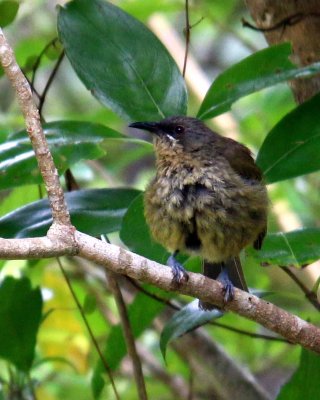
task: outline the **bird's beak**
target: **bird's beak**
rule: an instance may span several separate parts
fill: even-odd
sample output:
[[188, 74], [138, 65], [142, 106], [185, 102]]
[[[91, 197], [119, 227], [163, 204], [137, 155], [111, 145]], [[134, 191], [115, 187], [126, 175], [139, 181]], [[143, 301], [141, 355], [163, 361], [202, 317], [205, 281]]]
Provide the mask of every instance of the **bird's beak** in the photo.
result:
[[146, 130], [153, 133], [159, 133], [159, 123], [153, 122], [134, 122], [136, 123], [132, 123], [128, 126], [130, 127], [143, 130]]

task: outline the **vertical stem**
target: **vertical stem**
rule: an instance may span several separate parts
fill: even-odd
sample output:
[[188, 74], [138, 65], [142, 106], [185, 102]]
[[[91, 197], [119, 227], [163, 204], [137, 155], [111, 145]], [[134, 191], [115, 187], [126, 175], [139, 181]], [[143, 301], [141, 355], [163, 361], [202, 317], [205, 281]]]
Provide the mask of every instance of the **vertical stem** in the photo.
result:
[[183, 72], [182, 73], [183, 77], [185, 77], [186, 71], [187, 62], [189, 49], [190, 39], [190, 32], [189, 13], [189, 4], [188, 0], [185, 0], [185, 19], [186, 23], [185, 32], [186, 41], [185, 52], [183, 68]]
[[72, 296], [80, 313], [85, 325], [90, 337], [102, 363], [107, 374], [110, 380], [115, 396], [117, 400], [121, 400], [120, 399], [113, 377], [111, 369], [108, 364], [101, 350], [92, 330], [80, 303], [73, 288], [70, 280], [59, 258], [56, 258], [60, 269], [69, 289]]
[[141, 363], [140, 359], [137, 352], [135, 342], [130, 323], [125, 303], [120, 289], [117, 280], [117, 275], [110, 271], [105, 271], [108, 279], [109, 285], [115, 299], [120, 317], [126, 344], [128, 353], [132, 361], [134, 376], [136, 382], [139, 400], [148, 400], [145, 384]]

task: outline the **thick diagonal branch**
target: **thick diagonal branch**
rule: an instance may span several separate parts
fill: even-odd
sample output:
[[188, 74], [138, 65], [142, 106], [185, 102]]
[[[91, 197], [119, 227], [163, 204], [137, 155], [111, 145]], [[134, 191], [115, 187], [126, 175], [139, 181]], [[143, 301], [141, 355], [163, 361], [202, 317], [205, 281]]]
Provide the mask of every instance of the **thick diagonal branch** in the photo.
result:
[[26, 128], [32, 144], [36, 157], [47, 191], [52, 213], [54, 223], [62, 225], [71, 226], [70, 217], [65, 203], [63, 191], [60, 184], [58, 173], [53, 161], [40, 121], [39, 112], [34, 102], [30, 86], [27, 80], [17, 64], [14, 54], [3, 33], [0, 27], [0, 61], [2, 66], [14, 89], [25, 120]]
[[[298, 344], [320, 354], [320, 328], [319, 328], [280, 308], [249, 293], [236, 289], [234, 300], [224, 305], [223, 298], [223, 288], [221, 283], [207, 278], [200, 274], [189, 273], [189, 281], [178, 287], [172, 284], [172, 276], [170, 268], [114, 245], [108, 244], [76, 230], [74, 248], [61, 249], [60, 241], [55, 242], [44, 238], [20, 239], [0, 239], [0, 259], [21, 259], [44, 258], [66, 254], [76, 254], [83, 258], [104, 266], [115, 273], [122, 274], [168, 291], [174, 291], [197, 298], [203, 301], [208, 302], [224, 310], [233, 312], [258, 323], [270, 330], [281, 335], [293, 344]], [[62, 236], [64, 226], [60, 226]]]
[[280, 308], [251, 294], [235, 289], [235, 299], [225, 305], [223, 301], [223, 287], [219, 282], [207, 278], [200, 274], [189, 273], [189, 281], [179, 287], [173, 286], [171, 270], [162, 265], [113, 245], [107, 244], [77, 231], [76, 238], [80, 256], [100, 264], [113, 271], [156, 286], [167, 291], [177, 291], [182, 294], [188, 295], [213, 304], [220, 308], [237, 313], [242, 316], [259, 323], [268, 329], [279, 334], [292, 343], [299, 344], [308, 349], [320, 353], [320, 328], [319, 328]]

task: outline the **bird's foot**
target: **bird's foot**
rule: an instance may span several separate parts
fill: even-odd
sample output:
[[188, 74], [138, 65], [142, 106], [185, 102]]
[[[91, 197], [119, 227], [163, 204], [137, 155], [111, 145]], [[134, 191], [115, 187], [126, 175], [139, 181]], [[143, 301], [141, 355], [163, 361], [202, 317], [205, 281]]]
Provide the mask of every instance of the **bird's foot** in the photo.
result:
[[223, 268], [220, 274], [218, 275], [217, 280], [223, 284], [224, 302], [225, 303], [226, 303], [233, 300], [234, 296], [234, 286], [230, 279], [226, 268]]
[[172, 278], [173, 283], [178, 285], [182, 283], [187, 282], [189, 278], [188, 274], [182, 265], [177, 261], [175, 257], [177, 253], [177, 252], [168, 257], [167, 264], [172, 270], [173, 280]]

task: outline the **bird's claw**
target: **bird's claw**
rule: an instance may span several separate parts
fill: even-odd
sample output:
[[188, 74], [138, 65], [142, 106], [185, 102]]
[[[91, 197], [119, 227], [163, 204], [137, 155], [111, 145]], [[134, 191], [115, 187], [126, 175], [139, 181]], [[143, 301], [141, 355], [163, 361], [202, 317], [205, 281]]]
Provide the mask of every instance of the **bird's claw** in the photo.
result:
[[222, 282], [223, 284], [224, 302], [224, 303], [228, 303], [228, 302], [233, 300], [234, 296], [234, 285], [230, 282], [232, 281], [227, 281], [229, 282]]
[[234, 286], [229, 277], [228, 272], [226, 268], [223, 268], [217, 279], [217, 280], [223, 284], [224, 302], [224, 303], [228, 303], [228, 302], [233, 300], [234, 296]]
[[172, 273], [173, 277], [172, 282], [177, 285], [187, 282], [189, 278], [188, 274], [182, 265], [175, 259], [174, 255], [172, 255], [168, 258], [167, 265], [172, 269]]

